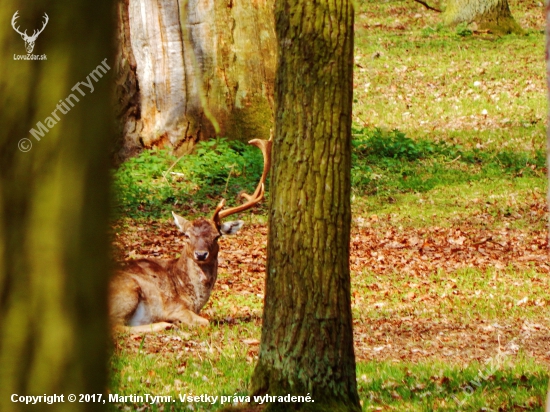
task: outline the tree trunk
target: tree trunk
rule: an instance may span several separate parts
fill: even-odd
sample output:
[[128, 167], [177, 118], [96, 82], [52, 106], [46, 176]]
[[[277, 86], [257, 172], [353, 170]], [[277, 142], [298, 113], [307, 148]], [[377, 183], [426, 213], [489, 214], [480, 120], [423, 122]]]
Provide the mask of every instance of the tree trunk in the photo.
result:
[[[350, 298], [349, 245], [350, 237], [350, 176], [353, 45], [353, 8], [351, 0], [319, 1], [315, 5], [303, 0], [277, 0], [275, 9], [278, 44], [278, 66], [276, 78], [276, 119], [271, 186], [266, 291], [261, 344], [259, 358], [252, 380], [251, 389], [253, 394], [285, 395], [311, 395], [315, 402], [296, 405], [296, 410], [329, 411], [360, 411], [356, 382]], [[265, 411], [295, 410], [290, 404], [271, 404]]]
[[[550, 104], [550, 0], [545, 0], [545, 7], [546, 27], [545, 32], [545, 53], [547, 81], [547, 99]], [[546, 131], [547, 135], [547, 175], [547, 179], [550, 183], [550, 129], [548, 126]], [[545, 412], [550, 412], [550, 382], [549, 380], [545, 406]], [[548, 217], [547, 236], [548, 244], [550, 248], [550, 214]], [[550, 190], [547, 189], [547, 207], [550, 207]], [[550, 109], [547, 109], [548, 120], [550, 120]]]
[[507, 0], [448, 0], [447, 4], [443, 17], [445, 24], [449, 25], [453, 25], [461, 23], [476, 23], [479, 30], [488, 30], [496, 34], [509, 34], [514, 33], [519, 34], [524, 33], [511, 14]]
[[[110, 2], [59, 0], [55, 2], [4, 0], [0, 9], [0, 48], [1, 52], [0, 77], [0, 125], [0, 256], [0, 411], [28, 410], [32, 407], [21, 402], [20, 396], [64, 395], [64, 403], [53, 403], [47, 411], [100, 410], [105, 406], [101, 403], [68, 403], [67, 394], [99, 394], [105, 392], [108, 332], [106, 297], [107, 293], [109, 241], [107, 234], [109, 210], [108, 188], [109, 166], [109, 145], [112, 139], [110, 104], [111, 78], [108, 67], [113, 65], [111, 49], [114, 20]], [[19, 15], [18, 25], [28, 33], [42, 26], [46, 12], [50, 20], [37, 38], [33, 54], [46, 56], [47, 60], [35, 61], [18, 60], [17, 56], [26, 56], [23, 40], [8, 23], [18, 9]], [[40, 410], [45, 407], [34, 405], [33, 409]]]
[[[128, 86], [119, 88], [118, 99], [124, 139], [120, 155], [124, 157], [139, 147], [171, 147], [182, 153], [200, 139], [218, 136], [225, 136], [245, 141], [257, 137], [264, 138], [268, 136], [273, 116], [272, 100], [275, 64], [275, 42], [272, 6], [274, 0], [242, 1], [189, 0], [185, 1], [167, 0], [122, 0], [119, 12], [120, 63], [118, 67], [119, 83]], [[128, 103], [139, 90], [139, 98], [128, 107]], [[137, 79], [137, 87], [133, 86], [133, 78]]]
[[143, 149], [143, 143], [141, 136], [143, 125], [141, 120], [140, 101], [140, 96], [136, 71], [136, 61], [131, 46], [129, 8], [129, 0], [119, 0], [117, 4], [117, 16], [118, 24], [117, 39], [118, 51], [116, 57], [115, 66], [117, 79], [115, 87], [117, 126], [117, 139], [115, 143], [113, 157], [117, 164], [129, 157], [135, 156]]

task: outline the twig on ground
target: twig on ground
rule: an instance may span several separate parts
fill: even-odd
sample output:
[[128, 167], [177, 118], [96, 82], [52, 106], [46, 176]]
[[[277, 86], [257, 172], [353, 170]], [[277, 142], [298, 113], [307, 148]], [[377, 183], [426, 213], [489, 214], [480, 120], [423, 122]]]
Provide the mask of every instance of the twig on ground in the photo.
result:
[[170, 171], [182, 158], [185, 154], [183, 154], [176, 160], [173, 163], [163, 174], [163, 178], [168, 184], [168, 179], [167, 181], [166, 176]]
[[421, 0], [412, 0], [414, 1], [421, 4], [427, 8], [427, 9], [440, 13], [442, 12], [442, 10], [435, 8], [429, 5], [425, 2]]
[[446, 162], [448, 164], [454, 163], [455, 162], [461, 158], [461, 155], [458, 155], [458, 156], [450, 161]]

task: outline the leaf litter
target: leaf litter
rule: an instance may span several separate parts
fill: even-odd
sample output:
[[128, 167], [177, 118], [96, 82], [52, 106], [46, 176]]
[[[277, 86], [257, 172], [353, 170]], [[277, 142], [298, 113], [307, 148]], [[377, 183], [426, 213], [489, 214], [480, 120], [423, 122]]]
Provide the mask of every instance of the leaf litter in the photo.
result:
[[[350, 246], [350, 260], [354, 322], [355, 352], [358, 360], [426, 361], [435, 359], [461, 364], [485, 360], [500, 352], [515, 357], [520, 351], [550, 366], [550, 332], [546, 316], [550, 295], [539, 290], [550, 290], [548, 244], [546, 232], [505, 228], [491, 229], [467, 224], [451, 227], [402, 228], [377, 220], [366, 225], [353, 225]], [[210, 319], [211, 324], [246, 329], [239, 341], [248, 347], [249, 363], [257, 356], [264, 294], [267, 229], [266, 224], [247, 224], [237, 235], [220, 239], [219, 278], [209, 302], [200, 314]], [[151, 220], [142, 223], [126, 220], [115, 225], [114, 247], [116, 259], [120, 261], [142, 258], [173, 258], [179, 256], [182, 246], [181, 236], [171, 222]], [[199, 354], [209, 351], [223, 352], [223, 341], [214, 347], [203, 344], [195, 332], [191, 331], [178, 340], [167, 342], [164, 334], [146, 336], [147, 351], [154, 353], [179, 350]], [[459, 287], [462, 271], [474, 269], [485, 279], [485, 284], [471, 290]], [[506, 296], [498, 296], [497, 286], [505, 285], [526, 291], [527, 295], [514, 300]], [[495, 299], [494, 317], [475, 310], [476, 302], [488, 302]], [[141, 336], [134, 335], [117, 344], [137, 349], [144, 345]], [[521, 282], [516, 274], [524, 272], [534, 273], [527, 283]], [[532, 316], [520, 312], [529, 308], [536, 315]], [[531, 284], [538, 288], [529, 295]]]

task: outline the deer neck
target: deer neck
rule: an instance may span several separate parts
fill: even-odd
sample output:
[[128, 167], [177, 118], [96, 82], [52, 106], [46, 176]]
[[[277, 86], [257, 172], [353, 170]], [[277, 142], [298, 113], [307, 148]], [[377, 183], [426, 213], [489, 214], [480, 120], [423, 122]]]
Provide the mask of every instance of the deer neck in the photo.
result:
[[217, 279], [218, 260], [217, 256], [207, 262], [199, 263], [192, 259], [188, 253], [183, 253], [177, 262], [177, 266], [180, 277], [184, 278], [184, 283], [188, 283], [190, 293], [189, 297], [194, 307], [194, 312], [198, 313], [207, 302]]

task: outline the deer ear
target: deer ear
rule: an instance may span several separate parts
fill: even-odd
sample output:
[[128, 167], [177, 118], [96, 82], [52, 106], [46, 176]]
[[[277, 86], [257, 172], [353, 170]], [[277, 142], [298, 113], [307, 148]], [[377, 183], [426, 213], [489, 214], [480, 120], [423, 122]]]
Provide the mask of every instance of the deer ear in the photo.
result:
[[220, 232], [224, 235], [231, 235], [237, 233], [242, 227], [245, 221], [239, 220], [235, 221], [233, 221], [222, 223], [220, 227]]
[[175, 225], [178, 227], [181, 232], [185, 232], [187, 230], [189, 223], [189, 221], [182, 217], [172, 212], [172, 214], [174, 218]]

